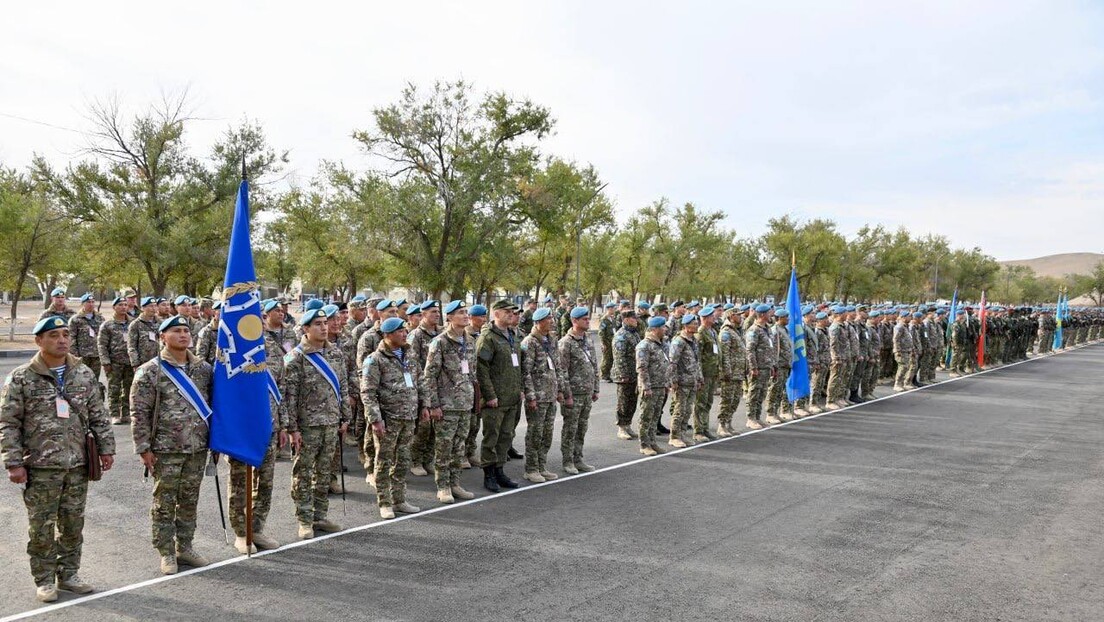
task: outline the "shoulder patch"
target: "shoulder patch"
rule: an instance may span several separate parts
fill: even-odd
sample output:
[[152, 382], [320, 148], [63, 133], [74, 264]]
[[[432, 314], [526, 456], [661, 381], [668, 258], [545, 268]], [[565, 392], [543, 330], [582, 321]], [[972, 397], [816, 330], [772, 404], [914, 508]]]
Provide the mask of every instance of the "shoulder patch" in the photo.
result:
[[731, 331], [722, 331], [721, 336], [721, 341], [726, 343], [732, 340], [732, 335]]

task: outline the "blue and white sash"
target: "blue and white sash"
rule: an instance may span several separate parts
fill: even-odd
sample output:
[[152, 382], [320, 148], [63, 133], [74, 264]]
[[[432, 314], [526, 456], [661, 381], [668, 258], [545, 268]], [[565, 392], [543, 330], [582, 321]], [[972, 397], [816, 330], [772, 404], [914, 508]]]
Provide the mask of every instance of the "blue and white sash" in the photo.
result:
[[302, 352], [306, 358], [323, 376], [328, 382], [333, 390], [338, 401], [340, 402], [340, 384], [337, 376], [324, 357], [319, 352], [310, 353]]
[[192, 406], [206, 423], [213, 411], [192, 379], [179, 368], [161, 359], [160, 364], [163, 371], [177, 388], [183, 398]]
[[268, 377], [267, 382], [268, 389], [270, 394], [277, 404], [282, 403], [282, 395], [280, 391], [276, 380], [270, 369], [266, 371]]

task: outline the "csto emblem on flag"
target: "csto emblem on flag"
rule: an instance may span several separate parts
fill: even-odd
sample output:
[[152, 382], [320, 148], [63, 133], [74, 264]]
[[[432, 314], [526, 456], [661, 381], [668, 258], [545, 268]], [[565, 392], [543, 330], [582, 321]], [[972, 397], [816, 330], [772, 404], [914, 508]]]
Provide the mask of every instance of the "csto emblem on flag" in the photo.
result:
[[224, 290], [219, 326], [218, 348], [216, 356], [227, 377], [231, 378], [240, 373], [256, 373], [266, 370], [265, 355], [265, 345], [263, 339], [263, 327], [260, 316], [260, 299], [257, 282], [234, 283]]

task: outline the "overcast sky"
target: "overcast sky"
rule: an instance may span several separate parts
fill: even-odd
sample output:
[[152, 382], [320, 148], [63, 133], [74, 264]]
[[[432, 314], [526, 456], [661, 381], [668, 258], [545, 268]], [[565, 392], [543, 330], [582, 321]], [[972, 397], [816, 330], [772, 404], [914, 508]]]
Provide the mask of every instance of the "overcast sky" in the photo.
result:
[[305, 182], [322, 158], [366, 165], [349, 133], [369, 125], [371, 109], [396, 100], [404, 83], [465, 78], [482, 90], [502, 90], [549, 106], [558, 123], [546, 151], [598, 167], [622, 216], [662, 196], [727, 213], [727, 225], [742, 234], [758, 234], [772, 215], [833, 218], [849, 234], [868, 221], [947, 235], [955, 245], [977, 246], [1003, 260], [1063, 252], [1104, 251], [1104, 3], [1051, 1], [851, 2], [456, 2], [358, 3], [252, 2], [17, 2], [3, 8], [8, 26], [0, 40], [0, 164], [22, 168], [35, 151], [60, 164], [79, 156], [82, 135], [22, 119], [83, 131], [87, 102], [116, 93], [130, 107], [142, 107], [167, 92], [188, 88], [200, 121], [188, 139], [201, 150], [230, 125], [246, 117], [262, 122], [274, 146], [290, 149], [294, 175]]

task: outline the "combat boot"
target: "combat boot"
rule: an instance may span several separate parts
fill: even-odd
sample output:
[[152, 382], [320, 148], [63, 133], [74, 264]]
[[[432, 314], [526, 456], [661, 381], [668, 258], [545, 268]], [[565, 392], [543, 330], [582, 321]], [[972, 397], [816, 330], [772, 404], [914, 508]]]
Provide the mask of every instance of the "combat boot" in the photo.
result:
[[540, 475], [547, 481], [558, 479], [558, 475], [556, 473], [552, 472], [545, 468], [540, 471]]
[[314, 538], [314, 533], [313, 526], [309, 523], [298, 523], [297, 535], [300, 540], [305, 540]]
[[178, 564], [182, 563], [195, 568], [207, 566], [210, 562], [205, 558], [198, 554], [189, 546], [182, 549], [178, 548], [176, 552], [176, 560]]
[[420, 508], [409, 503], [409, 502], [404, 501], [394, 506], [394, 510], [401, 513], [410, 514], [418, 513], [422, 510]]
[[526, 472], [524, 475], [524, 479], [533, 483], [543, 483], [547, 480], [537, 472]]
[[631, 440], [637, 437], [636, 435], [631, 433], [627, 426], [617, 426], [618, 431], [617, 434], [617, 438], [623, 440]]
[[262, 550], [273, 550], [279, 548], [280, 544], [272, 538], [260, 531], [258, 531], [253, 534], [253, 542], [257, 549]]
[[692, 438], [696, 443], [700, 443], [707, 442], [711, 439], [704, 434], [694, 434]]
[[42, 602], [54, 602], [58, 600], [58, 595], [56, 586], [52, 584], [38, 586], [36, 589], [36, 599]]
[[814, 415], [819, 414], [824, 411], [818, 406], [813, 405], [815, 406], [810, 407], [808, 411], [809, 415]]
[[719, 438], [725, 438], [731, 436], [731, 433], [725, 428], [725, 424], [721, 422], [718, 426], [716, 434]]
[[160, 561], [160, 570], [165, 575], [174, 575], [178, 573], [178, 564], [174, 555], [162, 555]]
[[506, 475], [503, 467], [499, 466], [494, 468], [494, 473], [496, 481], [501, 488], [514, 489], [518, 488], [519, 484]]
[[459, 485], [455, 485], [451, 487], [452, 496], [456, 499], [467, 500], [474, 499], [476, 495], [468, 491]]
[[639, 451], [645, 456], [649, 457], [654, 456], [659, 454], [655, 450], [650, 447], [641, 447]]
[[748, 429], [755, 430], [763, 429], [764, 427], [762, 423], [756, 418], [748, 418], [745, 425]]
[[95, 587], [85, 582], [76, 574], [75, 574], [64, 580], [60, 579], [57, 582], [57, 589], [70, 592], [77, 594], [85, 594], [93, 592]]
[[772, 414], [765, 417], [764, 422], [768, 425], [776, 425], [782, 423], [782, 420], [775, 415]]
[[428, 475], [428, 471], [421, 465], [414, 465], [410, 470], [410, 474], [421, 477]]
[[390, 506], [380, 506], [379, 510], [381, 518], [385, 520], [390, 520], [395, 518], [395, 514], [393, 508]]
[[340, 525], [328, 519], [323, 519], [319, 520], [315, 520], [312, 525], [314, 530], [329, 533], [339, 532], [342, 529]]
[[437, 497], [440, 502], [446, 504], [452, 504], [456, 502], [452, 494], [450, 489], [438, 489], [437, 493]]
[[255, 544], [247, 546], [247, 538], [243, 536], [236, 536], [233, 547], [241, 554], [246, 555], [256, 553], [257, 551]]
[[496, 493], [500, 492], [501, 488], [497, 482], [495, 475], [495, 467], [491, 466], [483, 467], [484, 473], [484, 487], [491, 492]]
[[591, 472], [597, 469], [594, 467], [586, 463], [581, 460], [576, 460], [574, 464], [575, 468], [580, 472]]
[[669, 445], [676, 448], [684, 448], [688, 447], [687, 443], [683, 439], [676, 437], [672, 437], [668, 442]]

